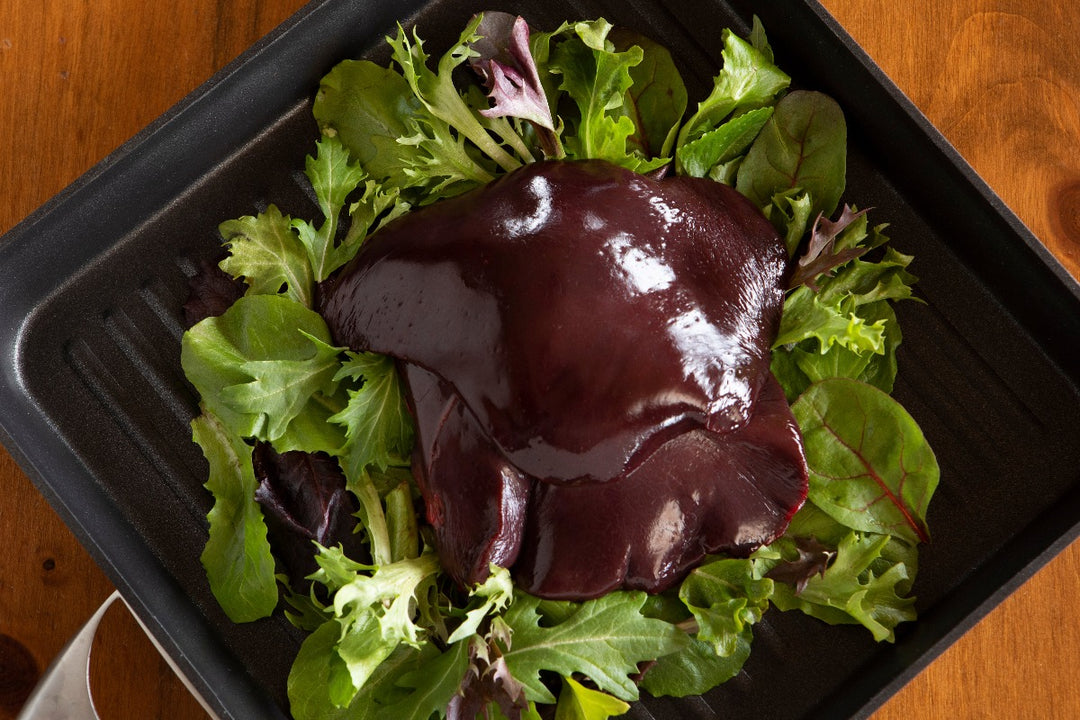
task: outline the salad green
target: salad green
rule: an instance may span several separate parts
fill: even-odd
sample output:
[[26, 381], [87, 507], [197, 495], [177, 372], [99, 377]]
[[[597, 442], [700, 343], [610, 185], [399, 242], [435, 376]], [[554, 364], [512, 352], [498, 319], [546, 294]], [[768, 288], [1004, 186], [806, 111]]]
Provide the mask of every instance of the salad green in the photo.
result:
[[[912, 297], [911, 258], [890, 248], [882, 226], [870, 226], [866, 212], [839, 205], [846, 185], [846, 128], [841, 107], [822, 93], [792, 89], [757, 21], [748, 40], [724, 31], [722, 64], [711, 91], [688, 116], [687, 91], [671, 54], [659, 44], [602, 20], [567, 22], [552, 32], [531, 32], [524, 20], [490, 12], [470, 19], [456, 43], [432, 63], [417, 32], [399, 27], [389, 42], [393, 65], [346, 59], [325, 75], [313, 107], [322, 132], [305, 167], [321, 218], [291, 218], [272, 205], [256, 215], [226, 221], [219, 227], [229, 254], [219, 268], [242, 283], [240, 298], [194, 324], [183, 337], [181, 365], [202, 401], [192, 434], [209, 461], [208, 489], [215, 498], [203, 560], [211, 588], [229, 617], [240, 623], [267, 616], [283, 603], [289, 619], [309, 632], [287, 681], [292, 715], [299, 720], [456, 717], [536, 718], [539, 705], [553, 704], [558, 719], [599, 720], [624, 713], [643, 689], [654, 695], [698, 695], [736, 675], [751, 652], [754, 626], [771, 609], [798, 610], [829, 623], [862, 625], [878, 640], [893, 641], [897, 624], [914, 618], [912, 590], [919, 544], [930, 537], [924, 516], [940, 475], [934, 455], [912, 417], [891, 397], [901, 333], [891, 304]], [[783, 537], [745, 558], [711, 557], [668, 594], [617, 591], [586, 602], [554, 602], [517, 591], [506, 569], [494, 567], [488, 580], [464, 593], [442, 578], [437, 557], [416, 511], [417, 492], [408, 470], [414, 432], [392, 360], [334, 346], [316, 305], [317, 287], [352, 257], [368, 235], [409, 210], [463, 193], [537, 159], [602, 159], [645, 174], [664, 170], [733, 184], [773, 221], [798, 263], [771, 361], [803, 434], [811, 474], [809, 497]], [[286, 494], [252, 465], [252, 450], [269, 446], [283, 457], [296, 452], [303, 482]], [[297, 527], [315, 562], [296, 583], [274, 543], [271, 517]], [[354, 515], [362, 549], [352, 555], [325, 529], [327, 516]], [[466, 64], [484, 82], [458, 86]], [[275, 497], [275, 515], [256, 498]]]

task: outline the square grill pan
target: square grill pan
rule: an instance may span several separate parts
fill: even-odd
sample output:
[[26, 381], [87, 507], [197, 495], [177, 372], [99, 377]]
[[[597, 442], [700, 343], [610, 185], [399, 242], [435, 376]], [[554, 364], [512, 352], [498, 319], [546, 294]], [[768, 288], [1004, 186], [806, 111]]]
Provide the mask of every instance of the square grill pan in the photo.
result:
[[303, 636], [280, 615], [240, 627], [228, 621], [212, 599], [198, 558], [206, 538], [205, 460], [189, 437], [197, 399], [178, 366], [188, 276], [220, 254], [219, 222], [275, 205], [291, 215], [318, 215], [303, 187], [303, 161], [318, 133], [309, 108], [320, 77], [346, 56], [387, 60], [382, 41], [398, 21], [417, 24], [433, 56], [454, 40], [471, 13], [492, 7], [523, 14], [533, 26], [550, 30], [566, 19], [602, 17], [649, 34], [674, 52], [694, 102], [704, 97], [721, 62], [720, 29], [729, 27], [746, 36], [754, 12], [762, 19], [781, 66], [794, 74], [795, 85], [824, 90], [842, 104], [849, 124], [849, 181], [844, 201], [873, 209], [873, 221], [889, 223], [894, 247], [912, 255], [922, 302], [897, 307], [904, 333], [895, 397], [916, 417], [939, 457], [943, 478], [928, 517], [934, 540], [922, 550], [916, 589], [920, 619], [898, 628], [896, 645], [876, 645], [860, 627], [830, 627], [797, 613], [770, 612], [756, 627], [752, 656], [739, 676], [702, 698], [645, 700], [633, 707], [630, 718], [848, 718], [865, 716], [1080, 532], [1080, 288], [822, 8], [812, 1], [783, 3], [512, 0], [507, 2], [316, 0], [0, 240], [0, 438], [221, 718], [286, 718], [285, 677]]

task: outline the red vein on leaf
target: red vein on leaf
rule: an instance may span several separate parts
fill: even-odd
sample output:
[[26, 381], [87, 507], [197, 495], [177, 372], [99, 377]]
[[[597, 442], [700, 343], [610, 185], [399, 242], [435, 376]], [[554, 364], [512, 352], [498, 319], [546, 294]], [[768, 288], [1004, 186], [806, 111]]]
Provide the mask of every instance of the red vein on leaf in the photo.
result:
[[[846, 449], [861, 463], [866, 470], [866, 474], [881, 490], [883, 494], [901, 514], [906, 524], [911, 527], [921, 542], [929, 542], [929, 537], [922, 525], [911, 513], [901, 498], [896, 495], [887, 485], [882, 477], [876, 473], [861, 451], [862, 437], [859, 448], [853, 447], [847, 443], [833, 427], [821, 416], [822, 426]], [[901, 489], [909, 474], [901, 461], [902, 476], [897, 487]], [[862, 423], [861, 433], [865, 434], [865, 423]], [[874, 501], [879, 501], [880, 497]]]

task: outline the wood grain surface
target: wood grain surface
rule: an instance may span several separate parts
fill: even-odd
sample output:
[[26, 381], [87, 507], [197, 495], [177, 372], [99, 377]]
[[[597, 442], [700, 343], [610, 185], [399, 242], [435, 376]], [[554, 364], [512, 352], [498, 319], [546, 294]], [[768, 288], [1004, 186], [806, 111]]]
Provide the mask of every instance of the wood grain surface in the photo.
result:
[[[1073, 275], [1080, 274], [1080, 3], [1065, 0], [823, 0], [825, 5]], [[5, 0], [0, 3], [0, 232], [6, 231], [300, 7], [303, 0], [188, 0], [184, 3], [135, 0]], [[1071, 545], [876, 712], [873, 719], [1080, 718], [1080, 623], [1073, 609], [1080, 601], [1080, 544]], [[66, 641], [111, 591], [110, 584], [8, 455], [0, 449], [0, 720], [14, 718], [37, 678]], [[92, 680], [103, 718], [119, 720], [150, 718], [192, 720], [206, 717], [122, 607], [113, 605], [99, 634]]]

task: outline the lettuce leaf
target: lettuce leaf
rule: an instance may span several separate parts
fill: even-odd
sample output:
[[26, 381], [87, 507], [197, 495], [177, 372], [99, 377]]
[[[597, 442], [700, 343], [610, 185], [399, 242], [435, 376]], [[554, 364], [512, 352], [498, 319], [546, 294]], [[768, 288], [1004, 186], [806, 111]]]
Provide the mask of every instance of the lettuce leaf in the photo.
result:
[[200, 557], [212, 591], [228, 617], [236, 623], [248, 622], [270, 615], [277, 605], [278, 593], [274, 572], [275, 563], [267, 537], [267, 529], [255, 498], [256, 484], [251, 455], [251, 447], [229, 431], [213, 414], [204, 409], [203, 413], [192, 421], [193, 439], [201, 447], [210, 467], [207, 488], [214, 497], [214, 505], [209, 514], [209, 538]]
[[181, 366], [205, 405], [233, 434], [245, 438], [254, 437], [273, 444], [279, 452], [296, 449], [331, 452], [344, 444], [344, 436], [336, 426], [327, 422], [337, 409], [338, 349], [330, 345], [330, 333], [320, 315], [283, 295], [246, 295], [221, 316], [207, 318], [190, 329], [182, 338]]

